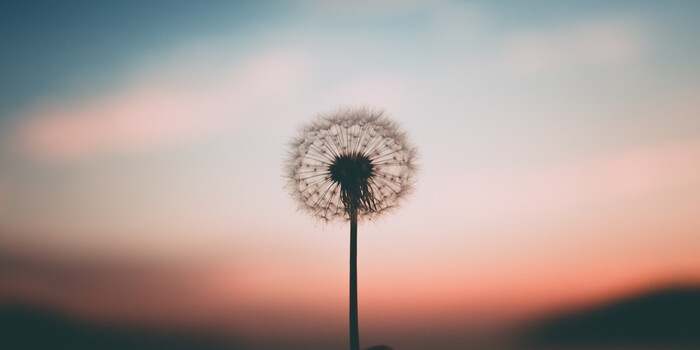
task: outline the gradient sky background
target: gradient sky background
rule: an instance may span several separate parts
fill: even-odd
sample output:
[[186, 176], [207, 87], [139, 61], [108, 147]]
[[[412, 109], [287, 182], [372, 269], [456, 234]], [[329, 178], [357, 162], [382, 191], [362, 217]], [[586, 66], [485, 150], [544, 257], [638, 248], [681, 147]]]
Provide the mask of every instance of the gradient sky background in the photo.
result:
[[284, 188], [282, 161], [300, 122], [342, 106], [365, 105], [384, 108], [403, 124], [421, 153], [418, 189], [397, 213], [359, 227], [359, 292], [361, 333], [367, 345], [392, 331], [459, 329], [502, 322], [674, 281], [700, 281], [700, 7], [697, 2], [619, 1], [547, 2], [353, 1], [309, 1], [293, 2], [248, 2], [124, 1], [3, 2], [0, 6], [0, 263], [0, 297], [41, 303], [89, 318], [223, 328], [245, 337], [346, 334], [348, 228], [341, 224], [326, 225], [299, 213]]

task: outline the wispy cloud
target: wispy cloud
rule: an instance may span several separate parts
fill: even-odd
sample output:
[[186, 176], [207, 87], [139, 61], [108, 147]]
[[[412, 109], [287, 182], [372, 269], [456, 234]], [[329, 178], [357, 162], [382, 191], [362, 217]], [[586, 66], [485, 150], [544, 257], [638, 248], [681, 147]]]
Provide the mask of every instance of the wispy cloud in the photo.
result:
[[191, 64], [186, 60], [175, 65], [178, 69], [156, 67], [143, 76], [137, 76], [118, 90], [101, 95], [46, 104], [34, 108], [15, 119], [20, 121], [14, 132], [14, 144], [21, 152], [37, 158], [56, 160], [76, 159], [106, 154], [138, 152], [172, 146], [208, 135], [222, 128], [231, 128], [255, 108], [269, 104], [278, 98], [294, 91], [303, 82], [309, 67], [307, 56], [298, 52], [277, 50], [237, 62], [222, 65], [202, 60]]
[[14, 251], [3, 249], [0, 270], [0, 298], [5, 302], [25, 302], [61, 308], [71, 313], [90, 318], [166, 324], [186, 324], [201, 321], [200, 317], [216, 317], [216, 312], [211, 312], [236, 299], [236, 291], [228, 287], [228, 298], [211, 299], [211, 294], [217, 291], [208, 281], [214, 278], [218, 280], [225, 275], [231, 276], [237, 274], [231, 264], [215, 264], [204, 266], [171, 265], [149, 262], [116, 262], [94, 258], [80, 258], [55, 255], [48, 256], [44, 253], [28, 250]]
[[635, 198], [679, 187], [698, 184], [700, 177], [700, 163], [693, 160], [700, 159], [700, 139], [689, 139], [670, 143], [618, 152], [597, 158], [575, 162], [536, 172], [527, 187], [532, 191], [527, 198], [545, 203], [549, 202], [552, 207], [567, 203], [571, 204], [583, 201], [604, 201]]
[[475, 171], [466, 175], [460, 174], [459, 180], [447, 179], [442, 183], [464, 183], [464, 187], [458, 188], [448, 185], [436, 187], [430, 196], [433, 201], [447, 197], [469, 198], [469, 202], [451, 205], [440, 216], [467, 215], [487, 223], [498, 223], [506, 216], [512, 219], [525, 217], [550, 218], [559, 214], [592, 206], [599, 206], [605, 203], [619, 203], [658, 195], [679, 189], [700, 186], [700, 139], [696, 138], [609, 152], [605, 154], [553, 164], [503, 170]]
[[610, 19], [584, 22], [555, 29], [520, 32], [506, 39], [501, 54], [501, 59], [506, 68], [516, 73], [533, 74], [549, 72], [556, 72], [590, 66], [612, 66], [626, 63], [638, 57], [643, 51], [647, 43], [644, 39], [643, 26], [637, 21], [626, 19]]

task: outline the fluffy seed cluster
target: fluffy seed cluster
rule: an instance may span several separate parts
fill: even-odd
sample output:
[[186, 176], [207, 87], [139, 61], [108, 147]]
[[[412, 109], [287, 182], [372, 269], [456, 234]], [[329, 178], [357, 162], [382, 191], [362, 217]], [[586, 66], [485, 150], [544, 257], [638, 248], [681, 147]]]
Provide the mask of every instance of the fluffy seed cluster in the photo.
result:
[[303, 126], [299, 135], [291, 144], [291, 151], [286, 161], [288, 187], [292, 195], [299, 203], [300, 208], [318, 218], [328, 221], [336, 219], [349, 219], [352, 212], [356, 212], [359, 220], [370, 219], [395, 207], [411, 190], [415, 179], [417, 150], [409, 144], [405, 133], [401, 131], [397, 123], [386, 117], [384, 111], [365, 108], [340, 109], [335, 113], [319, 116], [313, 121]]

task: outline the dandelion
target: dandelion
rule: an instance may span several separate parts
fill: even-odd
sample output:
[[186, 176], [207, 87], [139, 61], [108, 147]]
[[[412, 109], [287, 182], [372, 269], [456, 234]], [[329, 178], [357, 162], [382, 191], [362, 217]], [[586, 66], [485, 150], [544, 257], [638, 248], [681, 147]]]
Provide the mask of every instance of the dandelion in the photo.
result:
[[329, 115], [319, 115], [315, 121], [303, 126], [300, 135], [291, 143], [292, 149], [286, 162], [288, 186], [293, 197], [298, 201], [300, 209], [324, 221], [340, 220], [350, 221], [351, 233], [350, 256], [350, 341], [352, 350], [359, 350], [358, 310], [357, 305], [357, 222], [366, 219], [372, 219], [397, 207], [401, 200], [412, 190], [416, 169], [416, 149], [409, 144], [405, 133], [401, 131], [397, 123], [386, 117], [383, 111], [360, 108], [348, 108]]

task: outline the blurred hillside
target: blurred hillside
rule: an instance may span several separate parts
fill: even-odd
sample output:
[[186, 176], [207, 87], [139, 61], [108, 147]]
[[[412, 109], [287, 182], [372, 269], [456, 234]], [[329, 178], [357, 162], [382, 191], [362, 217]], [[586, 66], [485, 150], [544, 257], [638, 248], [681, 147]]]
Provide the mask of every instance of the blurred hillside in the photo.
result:
[[653, 291], [606, 303], [585, 309], [568, 311], [537, 322], [522, 333], [522, 343], [526, 348], [539, 349], [547, 348], [568, 349], [634, 348], [655, 349], [700, 349], [700, 286], [678, 286]]

